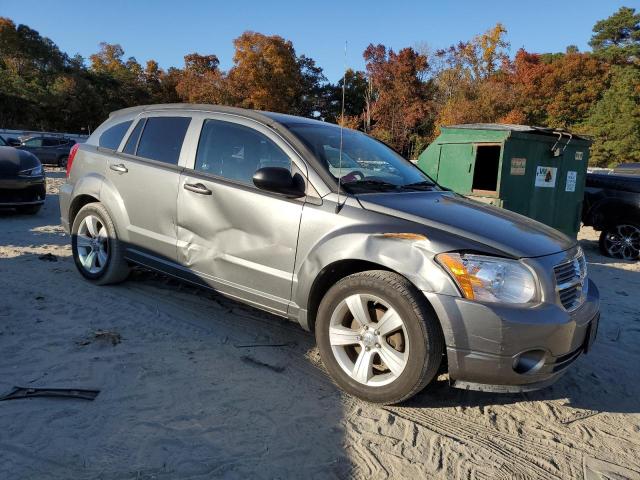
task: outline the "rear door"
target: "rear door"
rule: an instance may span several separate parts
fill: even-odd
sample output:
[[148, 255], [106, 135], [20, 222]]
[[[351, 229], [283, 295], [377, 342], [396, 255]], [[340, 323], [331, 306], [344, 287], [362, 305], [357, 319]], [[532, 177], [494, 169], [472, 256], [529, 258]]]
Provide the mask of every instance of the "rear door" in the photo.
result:
[[307, 174], [306, 166], [282, 139], [262, 125], [247, 119], [221, 114], [202, 115], [200, 135], [180, 180], [178, 192], [178, 258], [185, 271], [212, 287], [234, 297], [278, 313], [286, 313], [290, 297], [300, 220], [305, 198], [293, 199], [259, 190], [253, 185], [252, 176], [259, 167], [274, 166], [286, 168], [306, 180]]
[[57, 163], [58, 151], [61, 142], [60, 139], [54, 138], [44, 137], [42, 141], [41, 154], [41, 161], [46, 163], [53, 164]]
[[122, 199], [128, 216], [127, 230], [130, 243], [127, 247], [127, 256], [147, 264], [155, 262], [176, 262], [176, 202], [180, 168], [179, 163], [185, 136], [192, 117], [187, 113], [170, 113], [157, 113], [140, 116], [125, 144], [121, 153], [109, 157], [107, 176]]

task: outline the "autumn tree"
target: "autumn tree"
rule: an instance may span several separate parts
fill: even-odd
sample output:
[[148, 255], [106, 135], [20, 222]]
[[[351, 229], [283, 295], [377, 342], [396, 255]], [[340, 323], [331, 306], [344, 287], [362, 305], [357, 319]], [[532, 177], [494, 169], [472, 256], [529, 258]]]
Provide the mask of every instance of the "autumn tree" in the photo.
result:
[[507, 52], [509, 45], [505, 38], [507, 32], [504, 26], [499, 23], [486, 32], [466, 42], [461, 42], [446, 49], [436, 51], [436, 65], [435, 79], [437, 87], [436, 99], [438, 106], [437, 126], [465, 123], [520, 122], [524, 117], [515, 108], [515, 94], [513, 84], [509, 79], [508, 68], [509, 58]]
[[512, 69], [512, 82], [515, 86], [518, 100], [517, 105], [522, 112], [526, 123], [555, 127], [568, 128], [584, 120], [587, 116], [592, 106], [601, 96], [607, 85], [609, 67], [607, 63], [592, 54], [578, 52], [548, 56], [529, 53], [521, 49], [516, 55]]
[[363, 53], [366, 64], [366, 68], [373, 91], [371, 110], [371, 134], [411, 157], [423, 143], [431, 128], [432, 107], [430, 101], [432, 88], [430, 82], [426, 81], [428, 62], [426, 56], [418, 53], [412, 48], [405, 48], [397, 52], [382, 45], [370, 44]]
[[277, 35], [269, 36], [254, 32], [246, 32], [234, 40], [235, 52], [233, 59], [234, 65], [228, 73], [229, 90], [233, 99], [233, 103], [241, 107], [302, 115], [309, 115], [317, 108], [316, 104], [324, 77], [321, 70], [312, 59], [304, 56], [297, 56], [292, 43]]
[[223, 74], [219, 69], [219, 61], [217, 55], [201, 55], [196, 53], [192, 53], [184, 56], [185, 67], [179, 76], [176, 86], [176, 92], [183, 101], [191, 103], [229, 104], [229, 96], [227, 80]]

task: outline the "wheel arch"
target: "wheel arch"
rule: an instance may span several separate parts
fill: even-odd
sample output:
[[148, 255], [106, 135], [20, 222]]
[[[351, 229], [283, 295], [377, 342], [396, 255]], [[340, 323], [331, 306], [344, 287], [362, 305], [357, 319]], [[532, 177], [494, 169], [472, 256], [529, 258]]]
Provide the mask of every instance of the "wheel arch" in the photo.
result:
[[[410, 278], [398, 271], [386, 265], [362, 259], [345, 259], [333, 262], [322, 269], [315, 278], [311, 286], [308, 296], [306, 312], [306, 323], [303, 323], [303, 327], [313, 332], [315, 328], [318, 307], [329, 289], [336, 283], [342, 279], [350, 275], [367, 271], [380, 270], [391, 272], [401, 276], [406, 279], [419, 293], [422, 289]], [[423, 296], [425, 303], [437, 320], [440, 327], [441, 332], [443, 332], [443, 327], [442, 322], [446, 319], [441, 319], [428, 298]]]
[[590, 221], [589, 223], [593, 225], [596, 230], [604, 230], [615, 225], [621, 221], [632, 221], [640, 225], [640, 204], [634, 204], [634, 203], [618, 199], [605, 199], [592, 206], [588, 213]]
[[314, 331], [316, 319], [317, 310], [322, 299], [330, 288], [341, 279], [353, 274], [371, 270], [379, 270], [394, 271], [385, 266], [371, 261], [356, 259], [345, 259], [336, 261], [324, 267], [315, 278], [310, 289], [307, 302], [307, 323], [306, 327], [312, 332]]
[[94, 196], [90, 194], [79, 194], [73, 198], [69, 208], [69, 224], [71, 228], [79, 211], [85, 206], [91, 203], [96, 203], [100, 200]]

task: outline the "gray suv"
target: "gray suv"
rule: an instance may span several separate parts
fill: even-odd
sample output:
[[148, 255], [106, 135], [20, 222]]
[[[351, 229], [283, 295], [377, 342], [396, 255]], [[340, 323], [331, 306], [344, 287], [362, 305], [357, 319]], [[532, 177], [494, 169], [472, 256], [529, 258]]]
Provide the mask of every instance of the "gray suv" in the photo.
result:
[[63, 226], [71, 233], [73, 257], [82, 276], [98, 285], [124, 281], [133, 263], [158, 270], [299, 323], [304, 328], [314, 332], [323, 363], [337, 384], [349, 393], [375, 403], [399, 403], [420, 391], [441, 371], [447, 370], [452, 387], [511, 392], [542, 388], [559, 378], [571, 363], [590, 348], [596, 334], [599, 315], [598, 290], [588, 278], [585, 258], [576, 241], [553, 229], [512, 212], [477, 203], [440, 188], [422, 172], [379, 141], [359, 132], [318, 121], [286, 115], [207, 105], [172, 105], [141, 106], [115, 112], [85, 142], [72, 150], [60, 199]]

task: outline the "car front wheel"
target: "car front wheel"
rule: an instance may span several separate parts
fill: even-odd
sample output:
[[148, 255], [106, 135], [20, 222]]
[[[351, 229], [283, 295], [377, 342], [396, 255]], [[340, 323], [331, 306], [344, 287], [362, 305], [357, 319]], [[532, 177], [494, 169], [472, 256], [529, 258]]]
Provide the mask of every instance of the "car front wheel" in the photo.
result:
[[444, 343], [438, 320], [422, 294], [405, 278], [395, 273], [386, 271], [368, 271], [351, 275], [339, 281], [327, 293], [319, 306], [315, 330], [316, 339], [323, 362], [335, 382], [348, 393], [367, 401], [384, 404], [399, 403], [421, 391], [436, 375], [442, 360]]

